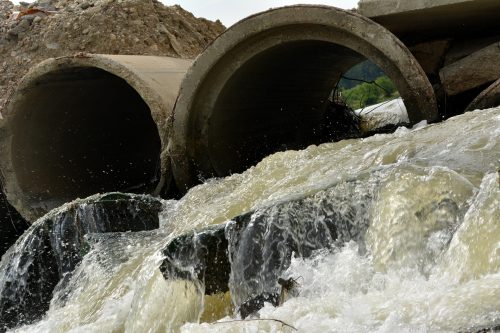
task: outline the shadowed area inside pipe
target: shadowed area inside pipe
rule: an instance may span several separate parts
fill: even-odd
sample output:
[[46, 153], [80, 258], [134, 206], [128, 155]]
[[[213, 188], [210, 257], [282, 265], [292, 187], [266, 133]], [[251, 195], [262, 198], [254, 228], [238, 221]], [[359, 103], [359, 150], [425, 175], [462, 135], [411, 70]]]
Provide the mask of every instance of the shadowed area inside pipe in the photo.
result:
[[50, 72], [40, 77], [25, 89], [23, 98], [16, 104], [16, 114], [13, 122], [12, 157], [18, 183], [20, 187], [33, 201], [44, 200], [56, 200], [55, 205], [72, 199], [100, 192], [118, 191], [141, 192], [154, 187], [160, 176], [160, 138], [148, 106], [138, 93], [124, 80], [106, 71], [91, 67], [72, 67]]
[[346, 116], [346, 103], [337, 98], [339, 80], [353, 67], [367, 59], [378, 66], [392, 82], [404, 101], [410, 124], [423, 120], [434, 121], [437, 116], [436, 102], [433, 90], [423, 70], [410, 52], [396, 37], [374, 22], [357, 14], [332, 7], [313, 5], [297, 5], [267, 11], [240, 21], [218, 37], [195, 61], [183, 81], [175, 107], [169, 149], [175, 181], [180, 190], [186, 191], [202, 179], [225, 176], [243, 171], [272, 153], [293, 149], [302, 149], [312, 144], [318, 144], [356, 137], [349, 127], [353, 120]]
[[319, 144], [330, 140], [327, 133], [331, 126], [328, 113], [337, 111], [330, 108], [331, 103], [329, 97], [343, 73], [356, 64], [364, 60], [363, 56], [345, 47], [335, 44], [322, 41], [296, 41], [275, 46], [257, 55], [236, 70], [224, 86], [216, 101], [208, 129], [208, 145], [211, 163], [217, 175], [225, 175], [235, 172], [240, 172], [257, 163], [264, 157], [280, 150], [302, 149], [311, 144]]

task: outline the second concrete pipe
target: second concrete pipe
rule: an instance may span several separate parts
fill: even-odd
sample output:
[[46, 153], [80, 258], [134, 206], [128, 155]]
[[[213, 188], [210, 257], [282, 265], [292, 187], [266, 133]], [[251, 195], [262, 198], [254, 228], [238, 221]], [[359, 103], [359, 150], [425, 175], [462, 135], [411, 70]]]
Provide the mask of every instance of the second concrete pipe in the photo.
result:
[[196, 60], [183, 81], [174, 112], [172, 132], [169, 150], [172, 157], [174, 175], [178, 186], [185, 190], [192, 186], [201, 178], [226, 176], [232, 172], [241, 172], [267, 155], [284, 148], [300, 149], [317, 142], [314, 135], [324, 120], [329, 97], [344, 73], [359, 62], [368, 59], [378, 65], [395, 84], [405, 104], [411, 122], [415, 123], [421, 120], [436, 120], [438, 113], [433, 89], [420, 65], [406, 47], [388, 30], [369, 19], [356, 13], [331, 7], [298, 5], [276, 9], [252, 16], [236, 24], [222, 34]]
[[[292, 6], [269, 11], [245, 19], [227, 30], [191, 65], [191, 61], [160, 57], [85, 55], [48, 60], [33, 68], [23, 80], [8, 106], [6, 126], [0, 139], [1, 158], [0, 163], [6, 180], [5, 189], [10, 202], [31, 221], [48, 210], [74, 198], [107, 191], [131, 191], [147, 193], [159, 193], [167, 189], [173, 172], [178, 187], [185, 190], [197, 183], [198, 177], [225, 176], [232, 172], [242, 171], [267, 155], [285, 147], [300, 148], [316, 142], [313, 131], [322, 123], [327, 99], [343, 74], [354, 65], [366, 59], [373, 61], [394, 81], [406, 105], [411, 121], [433, 120], [437, 117], [436, 103], [432, 88], [420, 66], [405, 46], [386, 29], [361, 15], [331, 7], [318, 6]], [[179, 86], [188, 69], [178, 97]], [[171, 113], [177, 96], [173, 118]]]

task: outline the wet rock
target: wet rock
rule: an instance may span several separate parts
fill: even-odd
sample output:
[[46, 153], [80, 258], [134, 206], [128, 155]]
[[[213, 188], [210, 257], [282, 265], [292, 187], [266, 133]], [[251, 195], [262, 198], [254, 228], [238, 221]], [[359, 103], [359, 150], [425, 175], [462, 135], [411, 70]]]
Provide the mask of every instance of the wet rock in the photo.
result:
[[500, 324], [497, 324], [499, 325], [485, 327], [469, 329], [468, 330], [460, 331], [460, 333], [500, 333]]
[[257, 313], [263, 306], [264, 308], [265, 303], [269, 303], [276, 307], [280, 302], [280, 295], [275, 293], [269, 294], [271, 293], [263, 293], [242, 303], [239, 307], [239, 313], [242, 319], [244, 319], [251, 315]]
[[15, 242], [24, 232], [29, 226], [28, 222], [24, 220], [20, 214], [10, 204], [7, 200], [3, 191], [0, 178], [0, 259], [3, 255]]
[[0, 264], [0, 331], [19, 325], [30, 323], [42, 316], [48, 309], [54, 288], [63, 279], [67, 279], [89, 249], [89, 245], [84, 236], [91, 233], [99, 233], [152, 230], [159, 227], [159, 219], [158, 215], [162, 208], [162, 202], [152, 197], [117, 193], [110, 193], [76, 201], [54, 210], [35, 222], [5, 255]]
[[282, 289], [281, 277], [290, 264], [292, 256], [308, 258], [317, 250], [334, 248], [350, 240], [362, 241], [369, 223], [369, 208], [376, 184], [368, 184], [361, 181], [352, 181], [339, 184], [305, 198], [278, 204], [239, 216], [226, 223], [181, 236], [173, 240], [164, 251], [166, 258], [160, 268], [165, 278], [194, 280], [205, 284], [205, 294], [230, 291], [233, 302], [238, 306], [238, 311], [243, 318], [256, 312], [267, 302], [277, 306]]
[[209, 295], [229, 291], [228, 285], [230, 266], [229, 259], [227, 251], [228, 247], [228, 242], [225, 235], [225, 224], [203, 230], [199, 232], [194, 232], [175, 238], [167, 247], [164, 251], [165, 259], [160, 268], [163, 274], [166, 279], [179, 279], [204, 281], [205, 294]]

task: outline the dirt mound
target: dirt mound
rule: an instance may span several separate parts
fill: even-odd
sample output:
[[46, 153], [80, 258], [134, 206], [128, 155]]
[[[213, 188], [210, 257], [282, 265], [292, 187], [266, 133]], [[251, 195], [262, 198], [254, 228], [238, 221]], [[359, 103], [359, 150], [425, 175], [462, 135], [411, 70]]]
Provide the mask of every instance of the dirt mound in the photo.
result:
[[10, 1], [0, 0], [0, 118], [7, 99], [19, 80], [31, 66], [47, 58], [74, 54], [80, 52], [115, 54], [157, 55], [185, 58], [193, 58], [198, 54], [218, 35], [225, 29], [221, 23], [197, 18], [178, 6], [166, 6], [155, 0], [41, 0], [29, 5], [14, 6]]

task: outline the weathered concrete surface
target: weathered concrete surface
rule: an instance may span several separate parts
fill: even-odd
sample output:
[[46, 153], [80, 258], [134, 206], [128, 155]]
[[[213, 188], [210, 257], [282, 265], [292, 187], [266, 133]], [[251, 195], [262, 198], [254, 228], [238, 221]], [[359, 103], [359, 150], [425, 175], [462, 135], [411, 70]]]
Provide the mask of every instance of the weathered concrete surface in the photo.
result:
[[369, 17], [373, 17], [418, 10], [429, 9], [442, 6], [461, 4], [476, 1], [474, 0], [360, 0], [358, 5], [360, 13]]
[[360, 0], [359, 5], [359, 13], [371, 18], [381, 24], [406, 42], [415, 41], [427, 41], [444, 37], [453, 38], [468, 36], [482, 36], [477, 32], [490, 33], [499, 32], [500, 22], [498, 15], [500, 8], [500, 2], [496, 0]]
[[319, 143], [315, 137], [315, 132], [322, 124], [327, 99], [339, 80], [340, 76], [357, 63], [368, 58], [380, 66], [396, 85], [405, 102], [411, 122], [437, 119], [437, 109], [433, 90], [423, 70], [405, 46], [383, 27], [355, 13], [325, 6], [311, 6], [299, 5], [272, 10], [252, 16], [238, 23], [219, 36], [194, 63], [183, 82], [174, 112], [172, 139], [168, 147], [173, 160], [174, 177], [178, 186], [185, 190], [197, 182], [199, 177], [223, 176], [243, 170], [259, 161], [265, 156], [283, 149], [299, 149], [313, 143]]
[[[498, 71], [498, 55], [493, 54], [480, 56], [481, 50], [492, 44], [500, 42], [500, 20], [498, 14], [500, 10], [500, 1], [494, 0], [360, 0], [358, 12], [368, 17], [382, 25], [393, 33], [407, 45], [424, 69], [435, 90], [440, 116], [445, 118], [462, 113], [481, 90], [482, 86], [499, 78]], [[449, 67], [445, 71], [446, 78], [440, 70], [444, 67]], [[469, 61], [464, 70], [461, 61]], [[476, 56], [469, 57], [477, 52]]]
[[78, 54], [74, 56], [46, 60], [33, 68], [22, 80], [18, 89], [8, 104], [7, 111], [4, 115], [6, 124], [0, 139], [0, 166], [5, 177], [5, 191], [9, 200], [25, 218], [32, 221], [53, 208], [79, 197], [85, 197], [92, 194], [116, 191], [147, 193], [157, 193], [168, 188], [171, 177], [168, 157], [164, 154], [169, 120], [181, 81], [193, 61], [164, 57]]
[[437, 40], [433, 41], [427, 42], [417, 44], [410, 47], [410, 50], [424, 70], [427, 75], [432, 75], [437, 76], [442, 65], [446, 54], [450, 47], [451, 42], [448, 40]]
[[500, 79], [493, 83], [479, 94], [468, 106], [465, 111], [471, 111], [479, 109], [485, 109], [494, 107], [500, 105]]
[[448, 95], [452, 96], [482, 85], [486, 83], [494, 81], [500, 77], [500, 42], [496, 42], [457, 61], [441, 69], [439, 73], [444, 88]]

